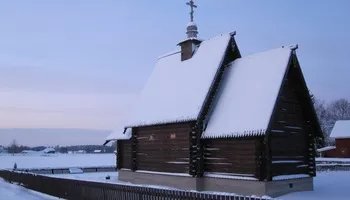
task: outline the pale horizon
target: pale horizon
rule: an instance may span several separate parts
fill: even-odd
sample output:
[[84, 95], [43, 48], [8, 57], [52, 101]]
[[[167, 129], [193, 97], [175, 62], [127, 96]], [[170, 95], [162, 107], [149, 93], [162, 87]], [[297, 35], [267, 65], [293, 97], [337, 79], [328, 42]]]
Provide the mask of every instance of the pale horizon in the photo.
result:
[[[43, 1], [39, 0], [25, 1], [14, 0], [0, 3], [0, 79], [0, 128], [64, 128], [110, 130], [117, 128], [128, 113], [151, 73], [156, 60], [159, 56], [176, 49], [178, 42], [185, 38], [185, 28], [189, 20], [188, 9], [183, 1], [123, 1]], [[347, 61], [350, 46], [349, 1], [345, 0], [334, 2], [323, 0], [302, 1], [298, 0], [288, 2], [275, 0], [265, 2], [257, 0], [247, 1], [239, 0], [235, 1], [227, 0], [217, 1], [202, 0], [197, 2], [198, 6], [195, 13], [195, 20], [198, 25], [200, 38], [207, 39], [221, 33], [236, 31], [235, 39], [243, 56], [258, 52], [292, 44], [299, 44], [297, 54], [309, 89], [317, 98], [329, 102], [341, 98], [350, 99], [349, 84], [350, 67]], [[27, 138], [29, 143], [35, 143], [34, 139]], [[97, 141], [104, 137], [94, 136]], [[0, 141], [5, 137], [0, 135]]]

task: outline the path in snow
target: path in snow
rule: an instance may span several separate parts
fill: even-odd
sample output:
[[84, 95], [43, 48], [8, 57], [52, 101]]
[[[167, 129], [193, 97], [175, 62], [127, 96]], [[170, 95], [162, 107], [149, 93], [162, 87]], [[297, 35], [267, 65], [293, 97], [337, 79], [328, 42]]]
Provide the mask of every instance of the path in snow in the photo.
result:
[[59, 198], [54, 197], [44, 194], [27, 189], [23, 187], [5, 182], [4, 180], [0, 178], [0, 200], [56, 200]]

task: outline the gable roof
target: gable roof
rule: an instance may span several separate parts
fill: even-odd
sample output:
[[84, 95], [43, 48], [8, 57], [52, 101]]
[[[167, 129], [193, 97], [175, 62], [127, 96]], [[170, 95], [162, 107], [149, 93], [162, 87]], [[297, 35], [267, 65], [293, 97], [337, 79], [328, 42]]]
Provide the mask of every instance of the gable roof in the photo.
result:
[[150, 77], [135, 106], [125, 127], [133, 127], [150, 125], [168, 123], [180, 122], [196, 120], [201, 110], [203, 104], [216, 74], [223, 61], [225, 53], [229, 44], [231, 38], [231, 34], [223, 34], [208, 40], [203, 41], [191, 59], [183, 61], [181, 61], [181, 53], [179, 52], [160, 58], [157, 62], [153, 72]]
[[339, 120], [338, 122], [337, 120], [334, 126], [330, 135], [330, 137], [335, 138], [350, 138], [350, 120]]
[[[237, 137], [257, 135], [263, 135], [268, 128], [272, 115], [283, 81], [292, 58], [296, 60], [296, 56], [292, 57], [295, 47], [279, 48], [239, 58], [228, 64], [224, 59], [230, 46], [230, 41], [234, 41], [230, 34], [224, 34], [202, 42], [191, 59], [181, 61], [181, 52], [173, 52], [159, 58], [153, 72], [132, 111], [127, 121], [107, 138], [107, 142], [111, 140], [118, 140], [131, 139], [131, 127], [147, 126], [198, 120], [209, 93], [213, 95], [214, 103], [210, 105], [208, 115], [204, 121], [206, 127], [201, 138]], [[212, 88], [214, 82], [221, 80], [217, 92]], [[222, 79], [216, 77], [217, 73], [225, 68]], [[222, 67], [224, 62], [226, 67]]]
[[264, 134], [268, 127], [282, 82], [287, 70], [291, 55], [292, 50], [289, 48], [280, 48], [252, 55], [241, 58], [239, 58], [232, 62], [226, 70], [216, 99], [217, 99], [212, 112], [206, 129], [202, 135], [202, 138], [213, 138], [231, 136], [243, 136]]

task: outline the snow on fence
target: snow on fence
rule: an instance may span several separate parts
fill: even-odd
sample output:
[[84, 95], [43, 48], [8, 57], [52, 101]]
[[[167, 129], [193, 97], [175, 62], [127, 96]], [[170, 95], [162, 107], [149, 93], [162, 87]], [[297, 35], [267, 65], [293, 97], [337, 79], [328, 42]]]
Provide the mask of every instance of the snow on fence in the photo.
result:
[[101, 166], [97, 167], [82, 167], [64, 168], [44, 168], [38, 169], [40, 168], [35, 168], [23, 169], [25, 168], [20, 169], [16, 169], [16, 171], [26, 172], [38, 174], [67, 174], [71, 173], [71, 169], [81, 169], [83, 173], [92, 172], [109, 172], [116, 171], [116, 167], [114, 166]]
[[94, 199], [107, 200], [111, 199], [124, 200], [151, 200], [155, 199], [160, 200], [179, 200], [183, 199], [190, 200], [194, 199], [199, 200], [266, 200], [271, 198], [248, 197], [236, 195], [213, 193], [204, 193], [192, 191], [174, 190], [155, 188], [144, 187], [125, 185], [83, 181], [79, 180], [74, 180], [49, 177], [28, 173], [21, 173], [4, 170], [0, 170], [0, 177], [10, 182], [19, 184], [27, 188], [61, 198], [66, 199], [87, 199], [85, 200]]
[[316, 170], [320, 172], [321, 171], [350, 171], [350, 163], [343, 163], [345, 164], [337, 163], [318, 163], [316, 166]]

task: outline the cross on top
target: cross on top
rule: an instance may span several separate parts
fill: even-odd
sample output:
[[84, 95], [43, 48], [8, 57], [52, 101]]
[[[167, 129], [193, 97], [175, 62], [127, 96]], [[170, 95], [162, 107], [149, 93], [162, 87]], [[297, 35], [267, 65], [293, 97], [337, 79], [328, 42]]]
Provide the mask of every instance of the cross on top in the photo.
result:
[[190, 15], [191, 22], [193, 22], [194, 16], [194, 8], [197, 8], [197, 4], [196, 6], [193, 0], [190, 0], [190, 1], [185, 4], [189, 6], [190, 6], [191, 10]]

